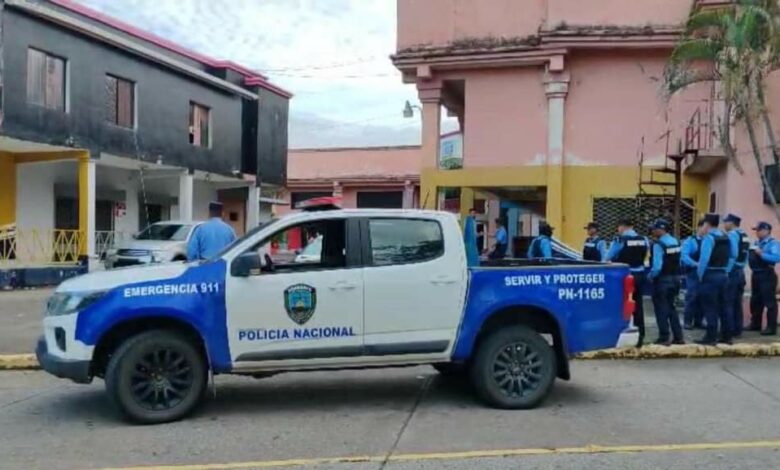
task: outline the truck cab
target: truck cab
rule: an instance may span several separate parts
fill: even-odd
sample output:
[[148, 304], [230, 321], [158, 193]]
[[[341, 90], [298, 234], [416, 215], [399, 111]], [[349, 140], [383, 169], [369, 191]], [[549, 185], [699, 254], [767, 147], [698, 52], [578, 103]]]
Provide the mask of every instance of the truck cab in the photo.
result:
[[[192, 410], [202, 398], [209, 374], [230, 373], [257, 376], [290, 371], [431, 364], [443, 372], [469, 374], [480, 396], [491, 405], [508, 408], [530, 408], [542, 402], [556, 377], [569, 379], [568, 356], [575, 352], [614, 346], [627, 331], [632, 292], [627, 267], [583, 263], [559, 265], [512, 261], [469, 270], [459, 223], [453, 214], [430, 211], [373, 210], [327, 210], [295, 213], [256, 228], [208, 261], [185, 264], [165, 264], [90, 274], [64, 282], [50, 299], [36, 355], [46, 371], [81, 383], [104, 377], [108, 394], [119, 410], [134, 421], [153, 423], [179, 419]], [[293, 238], [315, 241], [321, 248], [305, 257], [285, 248]]]

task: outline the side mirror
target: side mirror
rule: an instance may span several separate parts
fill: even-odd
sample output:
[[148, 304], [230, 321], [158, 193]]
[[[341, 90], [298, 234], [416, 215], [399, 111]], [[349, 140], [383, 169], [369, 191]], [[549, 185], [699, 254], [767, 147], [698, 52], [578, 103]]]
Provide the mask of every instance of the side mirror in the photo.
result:
[[255, 252], [249, 252], [242, 254], [233, 260], [231, 264], [231, 275], [235, 277], [247, 277], [260, 274], [262, 269], [262, 261], [260, 256]]

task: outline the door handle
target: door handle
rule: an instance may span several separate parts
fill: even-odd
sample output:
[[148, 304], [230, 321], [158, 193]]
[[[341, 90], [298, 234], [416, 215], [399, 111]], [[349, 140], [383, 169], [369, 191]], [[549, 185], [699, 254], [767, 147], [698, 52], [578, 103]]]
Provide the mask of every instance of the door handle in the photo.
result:
[[334, 290], [352, 290], [358, 287], [356, 286], [358, 285], [345, 281], [340, 281], [330, 286], [329, 285], [329, 289]]
[[443, 276], [437, 276], [430, 280], [431, 283], [435, 285], [442, 285], [453, 284], [457, 282], [457, 279], [456, 279], [452, 277], [441, 275]]

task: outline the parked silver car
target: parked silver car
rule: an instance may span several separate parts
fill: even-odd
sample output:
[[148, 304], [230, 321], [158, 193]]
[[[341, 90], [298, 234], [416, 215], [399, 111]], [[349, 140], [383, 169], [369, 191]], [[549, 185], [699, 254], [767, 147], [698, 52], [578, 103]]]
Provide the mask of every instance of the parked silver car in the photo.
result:
[[187, 245], [196, 227], [203, 222], [197, 221], [178, 221], [172, 220], [155, 223], [135, 235], [130, 240], [119, 242], [106, 252], [105, 261], [106, 269], [129, 266], [177, 261], [187, 261]]

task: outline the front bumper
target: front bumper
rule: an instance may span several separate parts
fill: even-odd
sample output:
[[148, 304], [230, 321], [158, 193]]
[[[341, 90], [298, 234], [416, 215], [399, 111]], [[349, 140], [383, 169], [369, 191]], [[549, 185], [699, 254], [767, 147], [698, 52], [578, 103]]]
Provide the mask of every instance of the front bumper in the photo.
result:
[[38, 341], [36, 348], [36, 357], [42, 368], [49, 373], [57, 377], [70, 379], [77, 383], [90, 383], [92, 380], [90, 360], [68, 360], [60, 358], [49, 353], [45, 337], [41, 336]]

